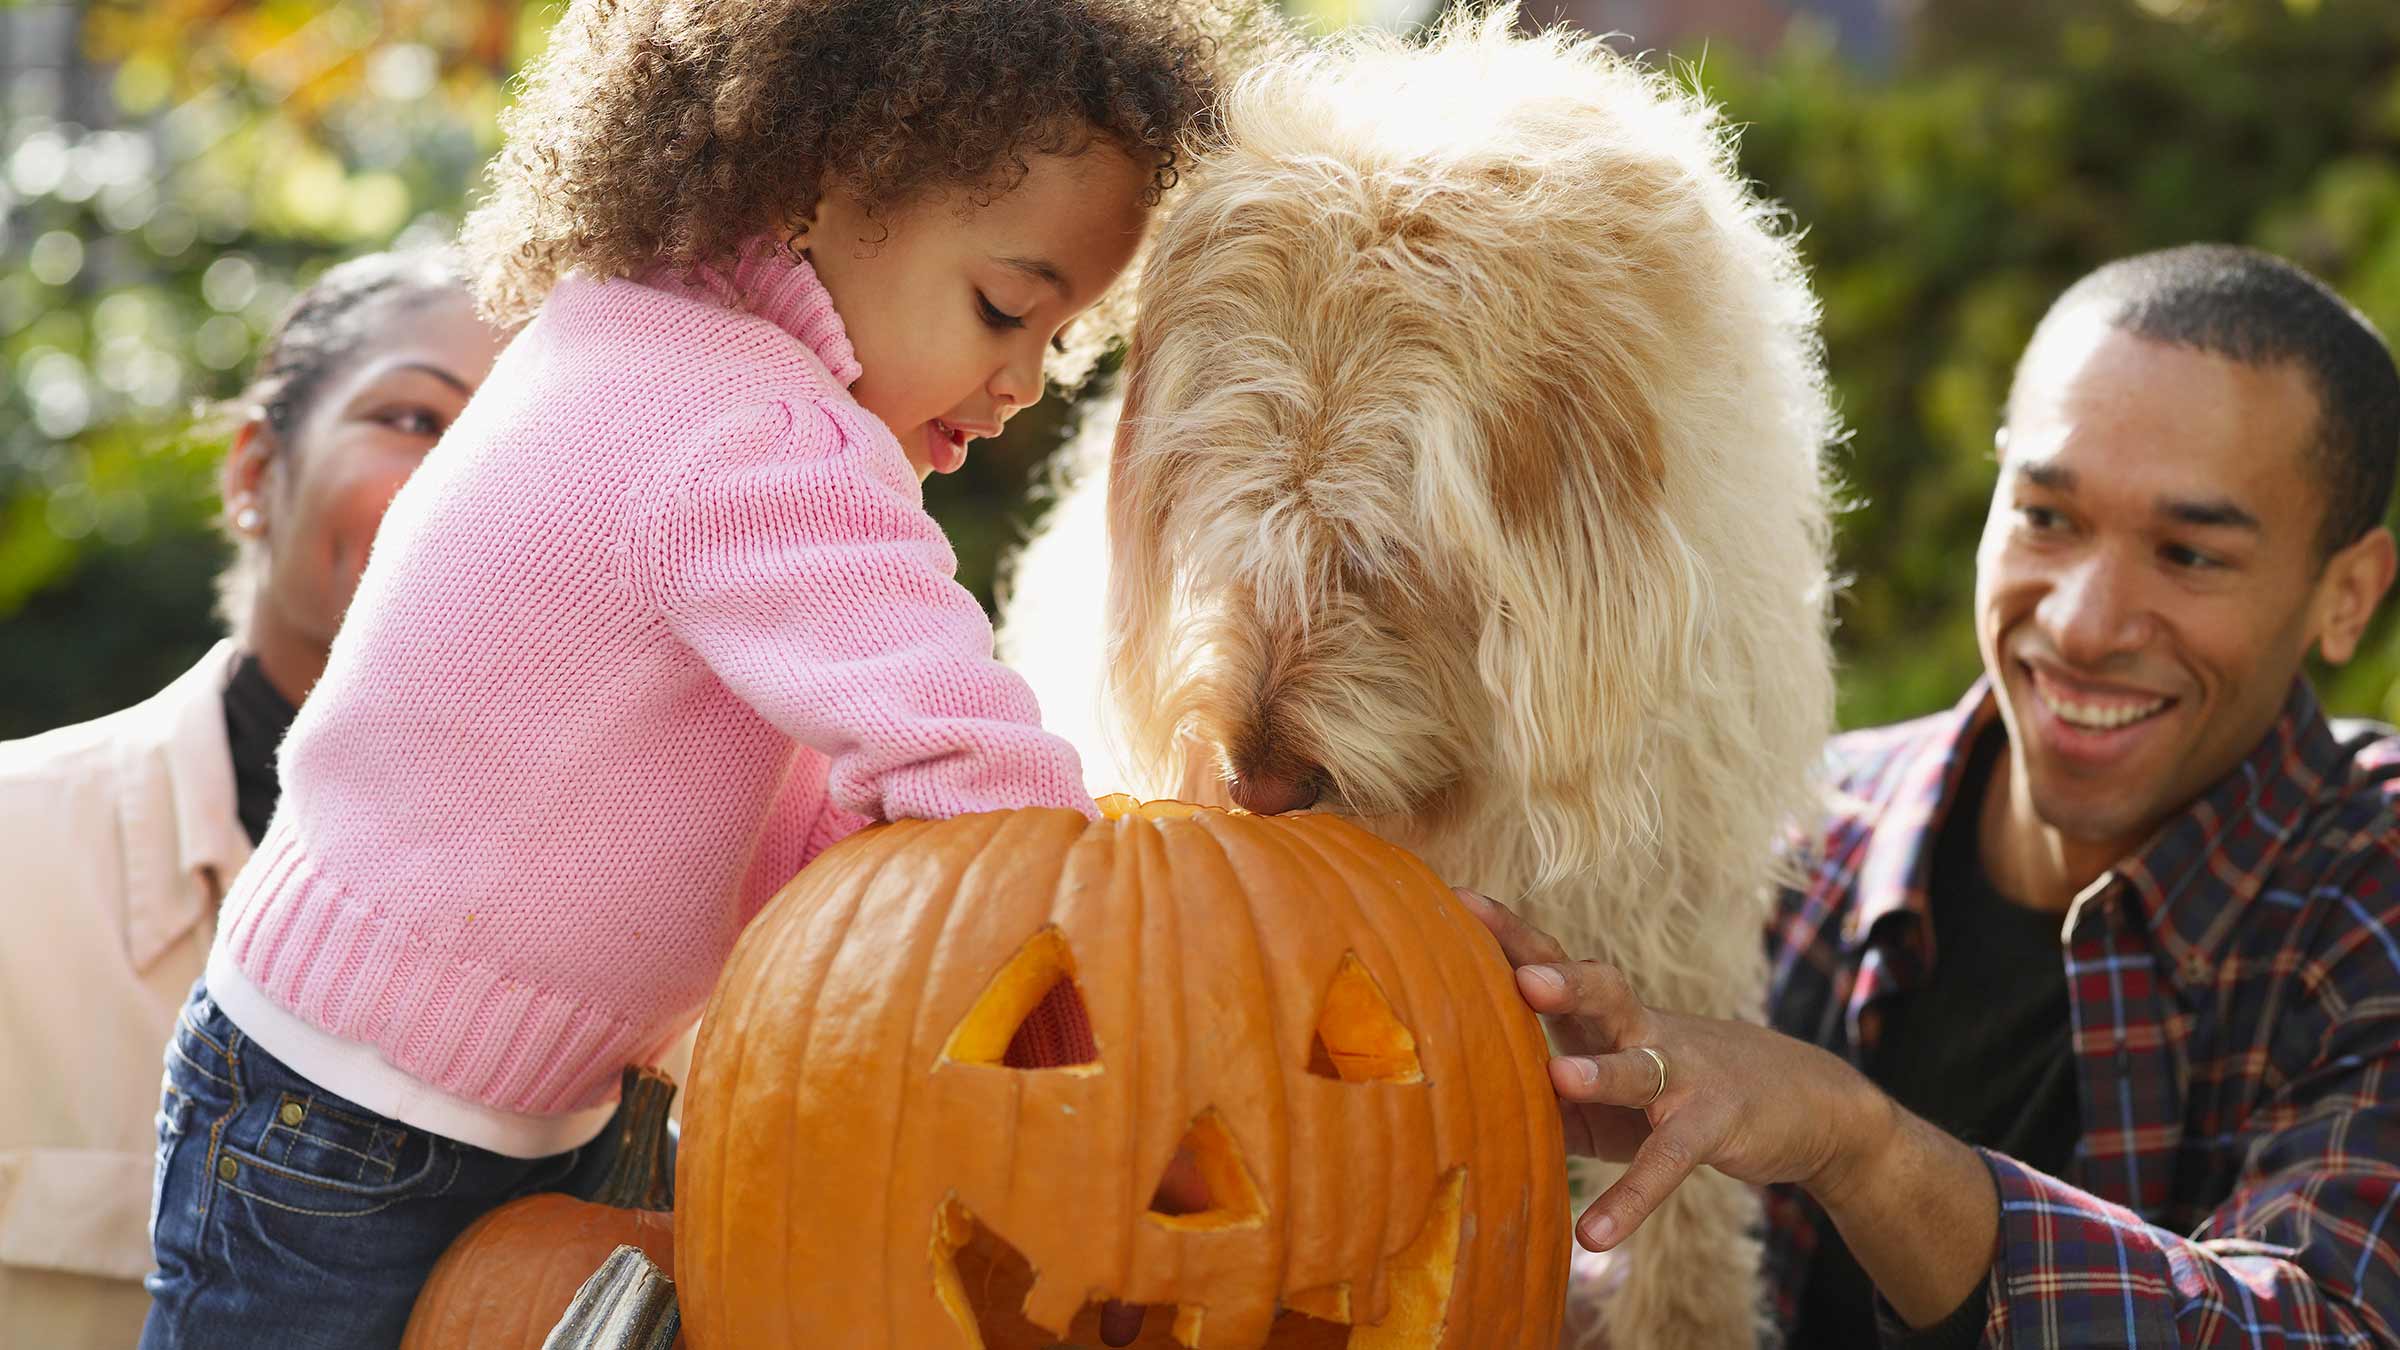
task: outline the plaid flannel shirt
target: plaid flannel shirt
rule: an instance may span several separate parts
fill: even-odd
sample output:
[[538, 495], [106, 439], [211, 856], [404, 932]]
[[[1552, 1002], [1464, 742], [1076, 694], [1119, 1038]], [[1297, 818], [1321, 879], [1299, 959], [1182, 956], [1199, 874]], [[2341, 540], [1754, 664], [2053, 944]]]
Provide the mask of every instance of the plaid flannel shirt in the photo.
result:
[[[2062, 928], [2083, 1134], [2064, 1178], [1985, 1151], [2002, 1208], [1982, 1343], [2060, 1346], [2400, 1345], [2400, 827], [2400, 739], [2381, 727], [2338, 742], [2302, 679], [2264, 740], [2227, 777], [2076, 898]], [[1800, 852], [1807, 885], [1784, 893], [1771, 935], [1773, 1024], [1860, 1063], [1876, 1043], [1890, 994], [1922, 982], [1934, 965], [1926, 898], [1938, 833], [1976, 739], [1997, 713], [1981, 682], [1949, 713], [1838, 737], [1828, 752], [1836, 798], [1821, 834]], [[1791, 1326], [1825, 1215], [1794, 1187], [1770, 1191], [1768, 1268], [1778, 1325]]]

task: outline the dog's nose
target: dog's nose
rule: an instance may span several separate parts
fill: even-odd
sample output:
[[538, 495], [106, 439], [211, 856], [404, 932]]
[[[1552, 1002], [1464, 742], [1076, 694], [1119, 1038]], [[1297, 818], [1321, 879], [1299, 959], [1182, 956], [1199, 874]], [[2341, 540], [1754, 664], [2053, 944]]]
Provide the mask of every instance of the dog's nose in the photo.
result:
[[1291, 774], [1265, 774], [1233, 777], [1228, 785], [1229, 794], [1236, 805], [1254, 814], [1278, 814], [1307, 808], [1317, 801], [1321, 792], [1321, 778], [1316, 772], [1311, 771]]

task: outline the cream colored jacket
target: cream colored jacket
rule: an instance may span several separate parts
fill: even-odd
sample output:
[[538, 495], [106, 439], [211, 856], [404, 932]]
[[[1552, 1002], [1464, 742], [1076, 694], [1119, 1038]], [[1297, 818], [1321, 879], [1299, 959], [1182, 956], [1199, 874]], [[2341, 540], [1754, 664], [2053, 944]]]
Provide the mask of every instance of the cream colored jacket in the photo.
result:
[[139, 1280], [151, 1269], [148, 1221], [164, 1044], [212, 941], [217, 899], [251, 851], [239, 820], [221, 697], [235, 661], [231, 643], [222, 643], [176, 682], [138, 706], [91, 722], [0, 745], [0, 1093], [0, 1347], [51, 1350], [132, 1346], [149, 1302]]

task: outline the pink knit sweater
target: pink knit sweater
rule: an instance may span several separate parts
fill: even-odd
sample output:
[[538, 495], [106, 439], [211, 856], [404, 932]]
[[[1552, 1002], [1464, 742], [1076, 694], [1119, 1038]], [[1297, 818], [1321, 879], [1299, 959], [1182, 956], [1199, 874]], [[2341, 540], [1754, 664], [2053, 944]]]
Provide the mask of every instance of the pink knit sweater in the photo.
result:
[[[382, 1063], [452, 1099], [525, 1116], [589, 1114], [612, 1097], [619, 1072], [689, 1024], [746, 921], [811, 856], [871, 818], [934, 817], [1038, 804], [1092, 811], [1073, 750], [1043, 731], [1028, 687], [995, 660], [986, 616], [953, 578], [954, 558], [892, 433], [845, 392], [860, 370], [828, 295], [806, 264], [760, 258], [695, 284], [563, 281], [392, 506], [330, 662], [282, 747], [283, 800], [264, 842], [229, 894], [213, 971], [239, 970], [223, 1002], [261, 1044], [299, 1069], [345, 1061], [297, 1044], [322, 1033], [375, 1048]], [[325, 1082], [319, 1084], [391, 1115], [389, 1084]]]

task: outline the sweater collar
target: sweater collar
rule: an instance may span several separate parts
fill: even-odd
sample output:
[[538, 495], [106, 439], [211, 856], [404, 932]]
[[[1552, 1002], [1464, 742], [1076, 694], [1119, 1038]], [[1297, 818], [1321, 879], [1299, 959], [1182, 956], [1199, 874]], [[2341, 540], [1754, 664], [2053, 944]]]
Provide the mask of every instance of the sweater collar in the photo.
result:
[[772, 240], [759, 239], [744, 247], [730, 268], [721, 264], [701, 267], [688, 280], [727, 307], [751, 313], [776, 324], [806, 345], [845, 389], [859, 379], [862, 369], [831, 297], [807, 260]]

